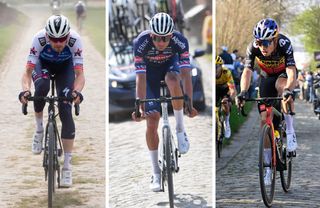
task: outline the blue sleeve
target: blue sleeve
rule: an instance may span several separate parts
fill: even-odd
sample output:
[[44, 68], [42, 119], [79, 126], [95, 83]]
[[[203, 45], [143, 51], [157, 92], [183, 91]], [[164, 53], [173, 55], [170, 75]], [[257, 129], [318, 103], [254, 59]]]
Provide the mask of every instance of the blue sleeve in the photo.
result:
[[133, 42], [134, 55], [134, 59], [135, 71], [137, 73], [146, 73], [146, 64], [143, 57], [145, 46], [146, 42], [145, 40], [144, 42], [142, 37], [141, 39], [139, 35]]

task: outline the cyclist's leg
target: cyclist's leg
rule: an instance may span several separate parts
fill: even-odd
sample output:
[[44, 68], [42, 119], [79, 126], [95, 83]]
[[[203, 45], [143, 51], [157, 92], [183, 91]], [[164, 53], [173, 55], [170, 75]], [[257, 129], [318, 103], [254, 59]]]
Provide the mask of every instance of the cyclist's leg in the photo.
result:
[[[50, 80], [48, 74], [47, 67], [43, 67], [43, 63], [39, 60], [36, 65], [33, 72], [32, 73], [32, 79], [34, 84], [35, 90], [34, 96], [46, 96], [48, 93], [50, 89]], [[35, 120], [36, 122], [36, 131], [33, 137], [32, 150], [33, 154], [40, 154], [42, 150], [42, 142], [44, 134], [43, 119], [43, 110], [45, 105], [45, 101], [34, 101]]]
[[[297, 144], [295, 132], [293, 125], [293, 116], [289, 114], [284, 113], [284, 117], [286, 124], [286, 131], [287, 139], [288, 151], [290, 152], [295, 150], [297, 146]], [[283, 95], [282, 94], [287, 82], [287, 75], [288, 74], [284, 73], [280, 75], [275, 84], [275, 86], [277, 90], [279, 95]], [[290, 105], [291, 109], [291, 111], [294, 111], [293, 101], [292, 100], [292, 105]]]
[[[176, 122], [176, 134], [178, 141], [178, 147], [181, 154], [184, 154], [188, 152], [189, 148], [189, 142], [185, 131], [183, 119], [184, 114], [183, 109], [183, 100], [174, 100], [176, 101], [172, 101], [173, 110]], [[172, 62], [166, 68], [166, 73], [165, 80], [167, 84], [171, 96], [181, 96], [183, 95], [182, 90], [180, 84], [180, 75], [179, 77], [180, 70], [177, 64], [177, 57], [172, 60]], [[183, 73], [190, 73], [189, 69], [183, 69]]]
[[[158, 164], [158, 147], [159, 141], [158, 128], [160, 117], [160, 104], [156, 102], [146, 102], [145, 105], [145, 110], [147, 126], [146, 133], [146, 142], [148, 147], [151, 160], [152, 168], [152, 180], [149, 188], [153, 191], [160, 191], [161, 187], [160, 182], [160, 173], [161, 171]], [[146, 92], [146, 98], [160, 98], [160, 82], [162, 78], [162, 73], [159, 73], [159, 70], [147, 66], [146, 79], [147, 79], [146, 86], [147, 87]]]
[[[275, 87], [276, 77], [264, 77], [262, 76], [260, 80], [259, 87], [259, 97], [276, 97], [277, 95], [277, 91]], [[266, 138], [265, 142], [264, 151], [264, 162], [267, 164], [271, 164], [271, 160], [272, 156], [270, 140]], [[266, 118], [267, 116], [265, 106], [264, 104], [258, 104], [258, 109], [261, 116], [261, 128], [266, 122]], [[280, 125], [279, 124], [280, 120], [275, 118], [273, 121], [275, 127]]]
[[[74, 121], [72, 117], [72, 107], [71, 103], [61, 102], [58, 103], [59, 115], [62, 125], [61, 132], [61, 136], [63, 145], [64, 153], [64, 163], [62, 171], [62, 180], [61, 182], [62, 186], [68, 187], [72, 185], [72, 175], [71, 168], [72, 170], [71, 163], [72, 153], [75, 135], [75, 126]], [[58, 96], [66, 96], [67, 93], [71, 93], [73, 87], [75, 76], [72, 59], [62, 64], [58, 67], [59, 72], [56, 76], [56, 84], [57, 92]]]

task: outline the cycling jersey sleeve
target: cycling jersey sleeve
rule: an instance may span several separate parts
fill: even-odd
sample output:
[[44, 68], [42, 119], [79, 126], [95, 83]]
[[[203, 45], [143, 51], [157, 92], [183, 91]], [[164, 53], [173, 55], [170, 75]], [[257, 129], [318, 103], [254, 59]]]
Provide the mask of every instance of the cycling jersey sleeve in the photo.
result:
[[144, 55], [143, 55], [145, 51], [146, 46], [148, 43], [149, 42], [147, 38], [141, 39], [143, 38], [138, 38], [141, 36], [137, 36], [139, 37], [137, 38], [133, 41], [134, 57], [135, 72], [138, 73], [146, 73], [146, 64], [144, 60]]
[[32, 44], [27, 60], [27, 67], [29, 67], [33, 68], [36, 64], [39, 58], [39, 55], [42, 50], [46, 44], [45, 31], [43, 30], [41, 30], [33, 37]]
[[172, 40], [173, 41], [177, 49], [179, 56], [179, 62], [178, 64], [180, 69], [183, 68], [191, 68], [189, 54], [189, 49], [188, 40], [180, 34], [178, 34], [174, 33], [174, 37], [173, 35]]
[[76, 70], [83, 69], [83, 55], [82, 53], [83, 51], [81, 38], [80, 38], [79, 34], [74, 31], [71, 31], [70, 33], [70, 37], [67, 44], [68, 44], [68, 47], [70, 47], [70, 50], [72, 54], [74, 69]]
[[286, 37], [282, 35], [283, 36], [280, 36], [278, 43], [280, 47], [280, 48], [283, 52], [281, 53], [284, 54], [285, 58], [285, 65], [286, 67], [291, 66], [296, 66], [293, 54], [293, 48], [290, 40]]
[[253, 70], [255, 58], [255, 54], [253, 52], [254, 49], [253, 42], [252, 42], [247, 46], [246, 55], [244, 67]]

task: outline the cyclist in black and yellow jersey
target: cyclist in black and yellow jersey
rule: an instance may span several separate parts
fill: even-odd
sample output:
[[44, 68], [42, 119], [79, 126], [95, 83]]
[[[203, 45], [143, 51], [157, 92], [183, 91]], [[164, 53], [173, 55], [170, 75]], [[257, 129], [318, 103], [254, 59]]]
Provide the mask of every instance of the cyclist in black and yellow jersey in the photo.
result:
[[231, 99], [233, 100], [235, 97], [237, 93], [235, 87], [234, 81], [230, 70], [227, 68], [223, 66], [223, 61], [221, 57], [217, 55], [215, 63], [216, 67], [216, 106], [221, 101], [223, 112], [224, 110], [225, 116], [224, 126], [225, 130], [225, 138], [229, 139], [231, 135], [231, 131], [229, 121], [231, 106]]

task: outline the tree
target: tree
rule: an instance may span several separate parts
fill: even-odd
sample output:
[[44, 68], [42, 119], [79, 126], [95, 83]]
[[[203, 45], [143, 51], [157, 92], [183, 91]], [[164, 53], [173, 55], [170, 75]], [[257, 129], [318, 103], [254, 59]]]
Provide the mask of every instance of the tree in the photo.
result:
[[315, 51], [320, 49], [320, 26], [319, 28], [320, 22], [320, 8], [317, 4], [317, 6], [314, 6], [300, 14], [295, 17], [291, 25], [291, 27], [293, 35], [302, 35], [301, 40], [302, 41], [307, 52], [313, 53]]

